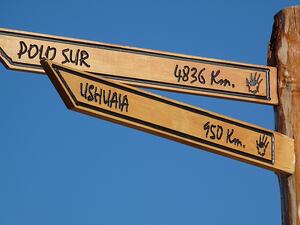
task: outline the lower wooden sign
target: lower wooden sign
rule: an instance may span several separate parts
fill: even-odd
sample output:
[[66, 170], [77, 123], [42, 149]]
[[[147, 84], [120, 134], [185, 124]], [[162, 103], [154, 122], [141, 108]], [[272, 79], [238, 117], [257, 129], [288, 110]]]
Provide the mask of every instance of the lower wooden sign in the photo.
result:
[[279, 133], [256, 126], [198, 108], [176, 101], [172, 100], [119, 83], [104, 79], [94, 75], [57, 64], [48, 60], [43, 60], [40, 62], [68, 108], [76, 111], [94, 116], [151, 133], [189, 145], [249, 163], [278, 172], [292, 174], [294, 170], [294, 144], [293, 140]]

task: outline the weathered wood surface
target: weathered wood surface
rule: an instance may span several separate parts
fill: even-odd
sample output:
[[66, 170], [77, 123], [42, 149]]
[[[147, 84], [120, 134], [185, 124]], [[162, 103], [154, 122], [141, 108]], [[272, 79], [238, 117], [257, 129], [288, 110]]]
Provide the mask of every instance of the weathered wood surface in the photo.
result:
[[4, 29], [0, 29], [0, 59], [7, 68], [11, 69], [41, 73], [45, 73], [39, 62], [41, 58], [47, 58], [56, 62], [78, 69], [93, 73], [103, 77], [116, 80], [137, 86], [210, 96], [249, 101], [258, 103], [271, 104], [275, 105], [278, 103], [277, 88], [277, 75], [276, 68], [264, 66], [239, 63], [235, 62], [218, 60], [173, 53], [136, 48], [68, 38], [49, 35]]
[[[275, 132], [247, 123], [243, 122], [169, 99], [116, 82], [101, 78], [98, 76], [77, 70], [48, 61], [42, 61], [43, 67], [68, 108], [83, 113], [94, 116], [127, 126], [135, 128], [186, 144], [222, 155], [233, 158], [281, 173], [293, 173], [294, 164], [293, 145], [293, 140], [279, 133]], [[286, 149], [283, 155], [281, 149]]]
[[[277, 130], [282, 133], [287, 135], [295, 140], [295, 173], [290, 176], [279, 175], [279, 180], [281, 189], [282, 205], [282, 220], [284, 225], [300, 225], [300, 163], [299, 159], [300, 155], [300, 6], [295, 6], [284, 9], [274, 16], [274, 20], [273, 31], [270, 42], [268, 60], [268, 64], [274, 66], [278, 66], [278, 81], [279, 105], [276, 110], [277, 114], [276, 122]], [[281, 151], [286, 152], [285, 147]]]

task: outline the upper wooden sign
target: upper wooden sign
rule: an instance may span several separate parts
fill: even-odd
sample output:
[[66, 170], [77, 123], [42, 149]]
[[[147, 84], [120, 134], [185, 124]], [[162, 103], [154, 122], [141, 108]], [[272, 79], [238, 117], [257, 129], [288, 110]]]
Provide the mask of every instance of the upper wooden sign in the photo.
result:
[[260, 166], [274, 171], [292, 174], [294, 170], [294, 151], [293, 140], [281, 134], [243, 122], [201, 109], [140, 90], [127, 85], [101, 78], [98, 76], [72, 69], [50, 61], [44, 60], [42, 64], [45, 70], [61, 96], [68, 108], [80, 112], [98, 117], [174, 140], [183, 143], [233, 158]]
[[7, 68], [32, 72], [44, 73], [39, 62], [41, 58], [46, 58], [70, 67], [82, 70], [133, 85], [187, 93], [234, 99], [274, 105], [278, 104], [277, 87], [277, 75], [276, 68], [264, 66], [245, 64], [234, 62], [218, 60], [151, 50], [121, 46], [68, 38], [4, 29], [0, 29], [0, 59]]

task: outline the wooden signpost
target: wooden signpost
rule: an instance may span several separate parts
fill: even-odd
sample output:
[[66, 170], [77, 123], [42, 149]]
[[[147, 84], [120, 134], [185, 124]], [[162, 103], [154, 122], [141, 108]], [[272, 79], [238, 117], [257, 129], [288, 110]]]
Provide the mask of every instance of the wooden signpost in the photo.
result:
[[[298, 75], [300, 70], [299, 51], [300, 42], [297, 23], [300, 19], [300, 7], [290, 7], [276, 15], [269, 52], [268, 62], [270, 66], [261, 66], [151, 50], [41, 34], [0, 28], [0, 60], [9, 69], [40, 73], [46, 72], [68, 108], [83, 113], [160, 136], [274, 171], [278, 173], [281, 188], [283, 225], [300, 225], [300, 176], [297, 146], [299, 145], [299, 94], [300, 80]], [[272, 105], [277, 106], [277, 128], [281, 133], [272, 131], [182, 103], [140, 90], [129, 85], [239, 100]], [[276, 68], [271, 66], [278, 66], [278, 79]]]
[[[279, 133], [233, 119], [179, 102], [172, 100], [116, 82], [101, 78], [97, 76], [55, 63], [48, 60], [43, 60], [40, 62], [68, 108], [80, 112], [94, 116], [127, 126], [135, 128], [180, 142], [186, 144], [246, 162], [281, 173], [292, 174], [294, 170], [293, 140]], [[280, 151], [283, 147], [286, 151]]]
[[300, 85], [300, 37], [299, 32], [300, 10], [300, 6], [292, 6], [282, 10], [275, 15], [273, 29], [269, 47], [268, 58], [268, 64], [274, 66], [278, 66], [278, 90], [280, 103], [276, 109], [276, 129], [283, 134], [287, 135], [295, 140], [295, 145], [294, 149], [295, 155], [295, 171], [293, 175], [287, 176], [279, 174], [279, 180], [281, 192], [282, 222], [283, 225], [300, 225], [300, 162], [299, 158], [300, 154]]
[[41, 68], [40, 61], [43, 58], [47, 58], [61, 64], [108, 78], [137, 86], [167, 90], [180, 92], [248, 101], [259, 103], [278, 105], [277, 86], [277, 73], [275, 67], [262, 66], [191, 56], [187, 55], [114, 45], [90, 41], [20, 31], [4, 29], [0, 29], [0, 59], [7, 68], [11, 69], [41, 73], [45, 71]]

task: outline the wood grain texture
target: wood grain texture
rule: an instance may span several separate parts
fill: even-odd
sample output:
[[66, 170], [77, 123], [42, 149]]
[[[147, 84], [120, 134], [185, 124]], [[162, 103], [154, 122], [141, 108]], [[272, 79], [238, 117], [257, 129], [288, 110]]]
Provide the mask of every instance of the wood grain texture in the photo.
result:
[[[55, 63], [46, 60], [41, 62], [46, 72], [62, 98], [69, 109], [110, 121], [180, 142], [189, 145], [248, 163], [281, 173], [293, 173], [294, 164], [293, 145], [293, 140], [279, 133], [275, 132], [247, 123], [243, 122], [166, 98], [120, 83], [101, 78], [95, 75], [77, 70]], [[287, 154], [281, 154], [284, 147], [289, 153]]]
[[282, 207], [282, 221], [284, 225], [300, 225], [300, 219], [300, 159], [299, 161], [300, 153], [300, 87], [300, 6], [295, 6], [284, 9], [275, 15], [273, 29], [269, 48], [268, 61], [268, 65], [277, 66], [278, 70], [278, 81], [279, 105], [276, 109], [277, 116], [276, 121], [276, 129], [280, 132], [287, 135], [295, 140], [295, 156], [296, 160], [295, 165], [295, 173], [290, 176], [279, 175], [279, 179], [281, 191]]
[[264, 66], [240, 63], [172, 53], [103, 43], [34, 33], [4, 29], [0, 29], [0, 59], [7, 68], [17, 70], [40, 73], [44, 73], [39, 61], [43, 58], [47, 58], [55, 62], [63, 64], [73, 68], [83, 70], [107, 78], [138, 86], [194, 94], [248, 101], [259, 103], [276, 105], [278, 103], [277, 88], [277, 75], [276, 68]]

